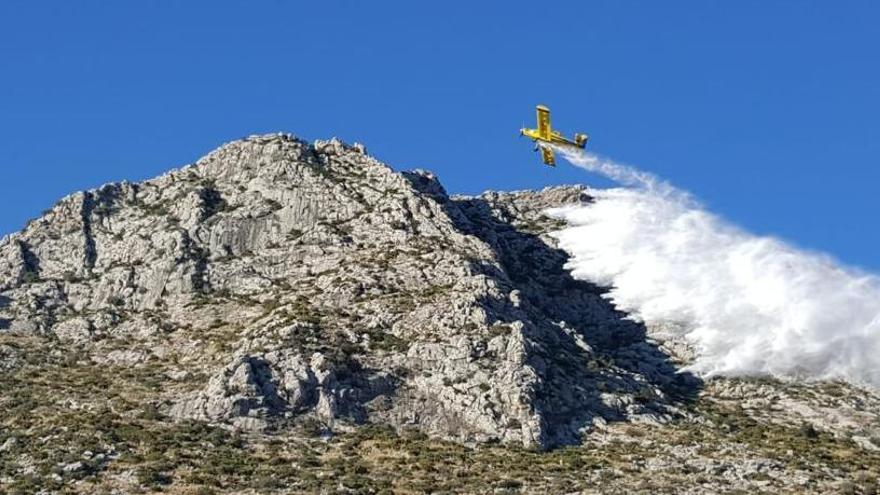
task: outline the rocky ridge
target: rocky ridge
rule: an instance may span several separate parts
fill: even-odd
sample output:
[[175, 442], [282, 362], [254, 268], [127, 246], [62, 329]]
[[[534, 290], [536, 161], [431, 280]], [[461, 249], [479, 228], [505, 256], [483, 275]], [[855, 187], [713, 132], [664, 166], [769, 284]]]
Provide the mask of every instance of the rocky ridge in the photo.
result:
[[[702, 380], [681, 370], [690, 353], [685, 343], [668, 340], [661, 328], [649, 329], [616, 310], [604, 297], [605, 289], [572, 279], [563, 267], [566, 257], [547, 234], [561, 225], [542, 214], [549, 207], [591, 200], [583, 188], [571, 186], [469, 197], [449, 196], [434, 175], [423, 171], [397, 173], [367, 154], [364, 147], [334, 140], [309, 143], [283, 133], [230, 142], [191, 165], [142, 183], [117, 183], [67, 196], [20, 232], [0, 240], [0, 374], [20, 392], [0, 398], [7, 410], [3, 448], [20, 454], [3, 465], [9, 484], [21, 473], [40, 473], [39, 463], [23, 445], [60, 410], [138, 418], [187, 425], [207, 425], [255, 439], [302, 437], [305, 431], [323, 438], [352, 435], [381, 425], [398, 436], [416, 435], [466, 446], [499, 444], [511, 449], [547, 450], [569, 445], [613, 445], [634, 437], [631, 427], [675, 431], [683, 425], [711, 429], [725, 424], [726, 408], [735, 408], [737, 417], [799, 431], [808, 423], [817, 437], [828, 434], [863, 453], [878, 449], [878, 397], [842, 383], [834, 395], [824, 388], [768, 381]], [[730, 444], [725, 468], [734, 483], [757, 472], [787, 486], [797, 481], [788, 464], [770, 459], [757, 467], [741, 441]], [[115, 445], [92, 446], [87, 461], [66, 459], [54, 474], [61, 483], [89, 466], [93, 477], [121, 454]], [[717, 457], [685, 450], [662, 453], [644, 469], [668, 470], [669, 459], [717, 469]], [[26, 396], [37, 407], [27, 414], [21, 407], [25, 387], [48, 391], [50, 398]], [[21, 423], [17, 414], [46, 415], [47, 421]], [[50, 378], [33, 378], [48, 369], [60, 370]], [[828, 476], [827, 483], [848, 479], [840, 473]], [[711, 411], [697, 407], [711, 396]]]

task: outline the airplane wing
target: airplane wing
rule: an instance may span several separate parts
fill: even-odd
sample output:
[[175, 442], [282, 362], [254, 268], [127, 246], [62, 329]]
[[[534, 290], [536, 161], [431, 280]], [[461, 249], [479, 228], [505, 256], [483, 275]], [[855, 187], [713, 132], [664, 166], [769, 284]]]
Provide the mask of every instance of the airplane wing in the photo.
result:
[[548, 107], [542, 105], [536, 106], [537, 114], [538, 133], [542, 139], [549, 140], [551, 139], [550, 112]]
[[545, 147], [541, 147], [542, 159], [544, 163], [550, 166], [555, 166], [555, 159], [553, 151], [549, 147], [543, 146]]

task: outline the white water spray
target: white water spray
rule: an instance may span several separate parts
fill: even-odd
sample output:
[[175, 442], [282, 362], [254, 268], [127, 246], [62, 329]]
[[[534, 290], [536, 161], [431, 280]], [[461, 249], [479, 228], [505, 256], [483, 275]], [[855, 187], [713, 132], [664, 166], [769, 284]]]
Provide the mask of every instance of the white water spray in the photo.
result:
[[649, 323], [677, 322], [684, 337], [695, 345], [699, 356], [691, 369], [706, 374], [742, 375], [765, 374], [810, 379], [844, 379], [854, 383], [880, 386], [880, 277], [839, 265], [828, 256], [802, 251], [774, 238], [751, 235], [706, 211], [687, 194], [649, 174], [579, 150], [558, 147], [555, 151], [577, 166], [603, 175], [629, 187], [588, 191], [596, 200], [594, 204], [553, 209], [550, 214], [568, 221], [569, 227], [554, 234], [571, 257], [568, 266], [574, 277], [613, 287], [608, 296], [618, 307]]

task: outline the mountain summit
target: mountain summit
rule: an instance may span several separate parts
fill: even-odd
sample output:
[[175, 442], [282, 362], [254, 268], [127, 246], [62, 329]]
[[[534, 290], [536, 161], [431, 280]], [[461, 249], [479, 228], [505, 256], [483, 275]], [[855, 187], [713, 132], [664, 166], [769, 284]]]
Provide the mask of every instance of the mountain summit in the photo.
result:
[[[422, 491], [426, 485], [393, 485], [388, 474], [406, 467], [380, 467], [382, 456], [417, 445], [442, 445], [449, 465], [461, 462], [460, 452], [531, 460], [522, 473], [551, 461], [570, 462], [567, 445], [607, 449], [625, 439], [638, 459], [673, 458], [706, 471], [706, 489], [752, 477], [784, 486], [847, 481], [847, 473], [840, 465], [803, 454], [797, 467], [782, 459], [798, 460], [797, 442], [834, 452], [857, 452], [876, 463], [878, 398], [872, 393], [841, 384], [835, 389], [766, 380], [701, 380], [682, 369], [695, 351], [616, 310], [603, 296], [607, 289], [573, 279], [564, 268], [567, 257], [547, 234], [563, 225], [543, 214], [547, 208], [592, 201], [584, 188], [571, 186], [469, 197], [449, 196], [435, 176], [425, 171], [397, 172], [368, 155], [364, 147], [334, 140], [309, 143], [284, 133], [230, 142], [191, 165], [141, 183], [116, 183], [68, 196], [0, 245], [0, 359], [3, 460], [0, 487], [57, 489], [69, 483], [81, 491], [166, 485], [223, 491], [258, 490]], [[604, 473], [621, 472], [618, 464], [601, 465], [577, 478], [586, 461], [581, 459], [562, 484], [517, 473], [467, 476], [446, 490], [480, 491], [476, 478], [505, 491], [579, 487]], [[337, 448], [348, 448], [363, 472], [327, 467]], [[687, 451], [690, 444], [728, 442], [724, 453]], [[735, 435], [760, 430], [766, 444]], [[862, 478], [871, 481], [880, 464], [868, 464]], [[287, 470], [272, 472], [272, 451]], [[653, 443], [665, 433], [674, 432], [668, 445]], [[291, 445], [307, 445], [308, 462]], [[315, 475], [322, 469], [334, 471], [334, 479]], [[818, 465], [826, 472], [814, 479], [809, 473]], [[650, 469], [668, 474], [670, 467], [657, 464]], [[836, 421], [822, 417], [834, 409]]]

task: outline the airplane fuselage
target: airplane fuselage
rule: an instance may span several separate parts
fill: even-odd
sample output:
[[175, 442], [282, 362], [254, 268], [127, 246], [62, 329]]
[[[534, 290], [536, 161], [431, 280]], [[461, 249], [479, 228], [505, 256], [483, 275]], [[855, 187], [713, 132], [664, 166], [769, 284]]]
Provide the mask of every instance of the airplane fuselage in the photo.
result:
[[549, 136], [544, 136], [539, 133], [537, 129], [531, 129], [523, 128], [520, 133], [536, 142], [540, 141], [552, 144], [561, 145], [568, 145], [583, 149], [586, 147], [586, 139], [576, 141], [581, 134], [576, 134], [576, 140], [572, 140], [564, 137], [561, 133], [554, 131], [550, 132]]

